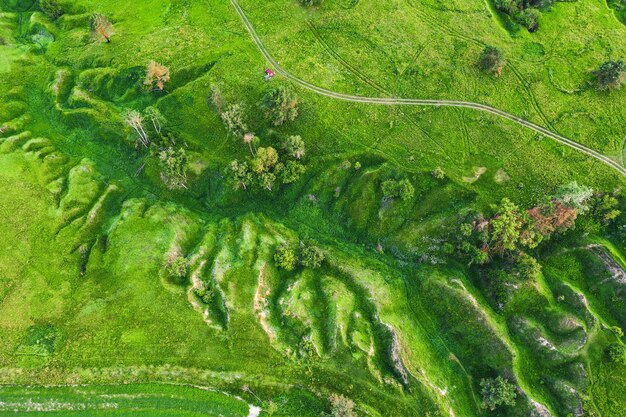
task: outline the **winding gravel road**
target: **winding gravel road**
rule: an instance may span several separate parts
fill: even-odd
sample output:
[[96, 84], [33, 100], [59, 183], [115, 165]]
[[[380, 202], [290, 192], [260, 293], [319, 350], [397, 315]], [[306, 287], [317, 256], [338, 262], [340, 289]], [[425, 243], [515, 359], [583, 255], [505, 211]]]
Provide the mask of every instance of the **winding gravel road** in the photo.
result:
[[472, 102], [449, 100], [423, 99], [392, 98], [359, 96], [340, 93], [319, 87], [297, 77], [288, 72], [274, 59], [261, 40], [237, 0], [229, 0], [240, 17], [258, 49], [276, 73], [281, 75], [304, 88], [321, 95], [340, 100], [359, 103], [386, 105], [401, 105], [468, 108], [486, 112], [511, 121], [592, 157], [616, 170], [626, 177], [626, 169], [616, 161], [594, 150], [536, 124], [506, 112], [487, 105]]

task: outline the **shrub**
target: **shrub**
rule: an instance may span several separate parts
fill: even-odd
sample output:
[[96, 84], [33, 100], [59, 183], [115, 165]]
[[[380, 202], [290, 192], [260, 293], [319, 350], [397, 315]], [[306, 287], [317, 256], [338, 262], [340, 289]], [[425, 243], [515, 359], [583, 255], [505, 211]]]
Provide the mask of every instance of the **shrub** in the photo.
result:
[[185, 280], [188, 272], [188, 262], [185, 257], [179, 256], [173, 260], [166, 262], [162, 271], [166, 278], [174, 282], [181, 283]]
[[244, 117], [243, 110], [242, 106], [238, 104], [233, 104], [228, 106], [228, 108], [223, 112], [219, 114], [228, 132], [232, 135], [236, 137], [242, 137], [247, 132], [248, 128], [244, 121]]
[[278, 248], [274, 256], [274, 259], [277, 267], [284, 269], [287, 271], [291, 271], [295, 269], [297, 263], [297, 259], [296, 252], [292, 247], [286, 244], [281, 244]]
[[626, 350], [622, 344], [616, 343], [612, 343], [607, 347], [606, 351], [608, 356], [611, 361], [615, 363], [622, 364], [626, 363]]
[[606, 61], [599, 69], [594, 72], [597, 82], [597, 86], [599, 90], [616, 89], [620, 87], [626, 80], [626, 66], [622, 60], [617, 61]]
[[58, 19], [64, 12], [58, 1], [54, 0], [39, 0], [39, 6], [42, 12], [50, 19], [54, 21]]
[[357, 417], [356, 412], [354, 411], [355, 403], [350, 399], [341, 395], [335, 394], [331, 394], [329, 398], [331, 405], [331, 417]]
[[490, 410], [494, 410], [501, 405], [507, 405], [511, 406], [515, 405], [517, 394], [515, 386], [503, 378], [499, 376], [495, 378], [482, 379], [480, 383], [482, 397], [484, 406]]
[[326, 257], [325, 252], [321, 249], [315, 246], [311, 245], [307, 245], [302, 248], [300, 256], [300, 263], [305, 267], [314, 269], [319, 268], [322, 264]]
[[486, 46], [482, 52], [478, 62], [478, 67], [483, 71], [487, 73], [493, 74], [497, 76], [501, 75], [502, 69], [506, 63], [503, 51], [498, 48], [491, 46]]
[[431, 173], [431, 174], [434, 178], [438, 180], [442, 180], [445, 178], [445, 174], [444, 170], [440, 167], [436, 167]]
[[202, 287], [204, 288], [198, 288], [194, 290], [195, 293], [197, 297], [201, 299], [203, 303], [208, 304], [210, 304], [213, 299], [214, 294], [212, 289]]
[[286, 122], [295, 120], [298, 114], [298, 100], [296, 95], [291, 90], [284, 87], [278, 87], [266, 93], [261, 102], [261, 107], [265, 114], [275, 126], [280, 126]]

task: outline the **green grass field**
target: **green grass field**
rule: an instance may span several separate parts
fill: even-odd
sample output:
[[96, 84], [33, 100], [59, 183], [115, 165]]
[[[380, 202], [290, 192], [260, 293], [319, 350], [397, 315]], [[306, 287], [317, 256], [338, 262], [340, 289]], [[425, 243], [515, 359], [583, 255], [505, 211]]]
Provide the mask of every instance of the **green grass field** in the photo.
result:
[[[464, 219], [508, 197], [522, 207], [532, 207], [572, 180], [607, 194], [626, 185], [623, 174], [591, 157], [501, 117], [467, 108], [384, 105], [341, 101], [301, 87], [279, 73], [270, 82], [262, 80], [266, 62], [230, 1], [210, 0], [58, 0], [65, 13], [54, 22], [43, 13], [37, 0], [0, 0], [0, 409], [0, 415], [256, 416], [309, 416], [332, 415], [331, 394], [352, 399], [356, 416], [618, 416], [626, 414], [626, 365], [608, 361], [606, 347], [624, 343], [626, 289], [624, 215], [601, 227], [581, 214], [575, 228], [528, 250], [543, 267], [534, 279], [520, 280], [506, 258], [484, 266], [469, 263], [455, 248]], [[414, 1], [327, 0], [319, 7], [303, 7], [297, 0], [238, 1], [264, 45], [283, 68], [304, 81], [336, 93], [372, 97], [469, 101], [491, 106], [556, 132], [623, 165], [626, 136], [626, 89], [597, 92], [592, 72], [608, 59], [626, 59], [626, 32], [621, 5], [603, 0], [559, 2], [542, 14], [540, 29], [532, 35], [496, 10], [491, 0]], [[306, 171], [297, 182], [272, 190], [232, 191], [223, 175], [230, 161], [251, 154], [247, 145], [229, 135], [210, 100], [213, 86], [219, 86], [226, 103], [241, 103], [249, 130], [261, 138], [260, 146], [276, 146], [287, 136], [301, 135], [306, 144]], [[187, 188], [172, 191], [163, 184], [159, 164], [122, 119], [126, 109], [141, 111], [153, 105], [166, 117], [165, 129], [187, 153]], [[328, 256], [320, 268], [299, 267], [291, 271], [278, 268], [274, 255], [281, 242], [315, 241]], [[299, 117], [281, 126], [270, 124], [257, 105], [269, 88], [287, 86], [298, 95]], [[483, 404], [480, 380], [502, 376], [516, 385], [516, 404], [489, 410]], [[500, 78], [482, 73], [475, 64], [485, 44], [500, 47], [508, 61]], [[148, 91], [142, 84], [151, 59], [168, 66], [172, 74], [163, 91]], [[384, 198], [380, 184], [391, 178], [410, 180], [416, 196], [407, 200]], [[116, 30], [108, 44], [89, 33], [92, 13], [106, 14]], [[166, 276], [163, 265], [184, 256], [188, 269], [181, 281]], [[446, 173], [443, 180], [430, 175], [439, 166]], [[201, 298], [198, 288], [210, 289], [210, 297]]]

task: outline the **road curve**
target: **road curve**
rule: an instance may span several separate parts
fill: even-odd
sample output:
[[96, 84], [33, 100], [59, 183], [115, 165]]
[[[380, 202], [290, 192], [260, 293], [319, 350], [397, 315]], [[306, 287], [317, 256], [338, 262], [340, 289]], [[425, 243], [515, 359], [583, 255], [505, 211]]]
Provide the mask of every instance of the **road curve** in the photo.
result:
[[274, 59], [261, 40], [237, 0], [229, 0], [238, 14], [258, 49], [276, 73], [281, 75], [304, 88], [321, 95], [340, 100], [359, 103], [386, 105], [402, 105], [467, 108], [487, 112], [511, 121], [592, 157], [616, 170], [622, 175], [626, 176], [626, 169], [616, 161], [592, 149], [536, 124], [506, 112], [487, 105], [472, 102], [449, 100], [423, 99], [415, 99], [386, 97], [375, 97], [359, 96], [340, 93], [319, 87], [297, 77], [288, 72]]

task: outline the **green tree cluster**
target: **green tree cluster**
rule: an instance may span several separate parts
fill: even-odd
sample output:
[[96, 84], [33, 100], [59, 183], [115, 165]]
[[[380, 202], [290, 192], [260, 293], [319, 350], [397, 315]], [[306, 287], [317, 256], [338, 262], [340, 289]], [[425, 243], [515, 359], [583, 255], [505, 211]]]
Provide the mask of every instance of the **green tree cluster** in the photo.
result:
[[612, 343], [607, 347], [606, 352], [609, 358], [613, 363], [622, 364], [626, 364], [626, 350], [624, 346], [620, 343]]
[[251, 186], [256, 186], [272, 192], [278, 182], [279, 185], [290, 184], [298, 180], [305, 173], [306, 168], [299, 160], [305, 155], [305, 144], [300, 136], [291, 136], [286, 140], [281, 155], [273, 146], [261, 147], [246, 161], [232, 160], [226, 171], [227, 182], [236, 190], [241, 189], [247, 190]]
[[529, 32], [534, 32], [538, 29], [541, 13], [538, 9], [544, 9], [548, 8], [553, 4], [553, 0], [495, 0], [495, 4], [497, 9], [509, 15], [513, 19], [521, 25], [527, 28]]
[[492, 378], [482, 379], [480, 382], [481, 392], [483, 399], [483, 405], [491, 411], [502, 405], [515, 406], [517, 394], [515, 385], [512, 384], [502, 377], [498, 376], [497, 378]]
[[274, 260], [277, 267], [290, 271], [294, 270], [298, 264], [306, 268], [316, 269], [322, 266], [323, 263], [326, 258], [326, 254], [321, 248], [310, 242], [305, 243], [303, 242], [298, 246], [297, 246], [286, 243], [281, 244], [277, 249], [274, 256]]
[[409, 180], [405, 178], [399, 181], [393, 180], [388, 180], [384, 181], [381, 185], [383, 196], [387, 198], [399, 198], [404, 201], [408, 201], [413, 199], [415, 191], [414, 187]]

